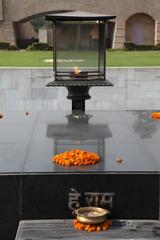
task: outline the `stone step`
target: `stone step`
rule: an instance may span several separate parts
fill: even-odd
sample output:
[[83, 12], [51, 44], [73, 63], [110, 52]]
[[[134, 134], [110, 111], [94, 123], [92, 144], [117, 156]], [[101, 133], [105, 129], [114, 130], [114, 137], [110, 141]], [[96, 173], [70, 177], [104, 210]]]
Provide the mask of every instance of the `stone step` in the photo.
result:
[[133, 240], [139, 239], [143, 240], [160, 239], [160, 221], [142, 220], [114, 220], [112, 225], [109, 230], [105, 231], [97, 232], [86, 232], [88, 231], [74, 229], [73, 224], [73, 220], [32, 220], [34, 221], [28, 220], [30, 221], [20, 221], [20, 222], [15, 240], [27, 240], [25, 239], [34, 240], [40, 240], [63, 239], [67, 240], [76, 239], [88, 239], [88, 240], [92, 239], [107, 240], [111, 239], [122, 240], [128, 239], [129, 240]]

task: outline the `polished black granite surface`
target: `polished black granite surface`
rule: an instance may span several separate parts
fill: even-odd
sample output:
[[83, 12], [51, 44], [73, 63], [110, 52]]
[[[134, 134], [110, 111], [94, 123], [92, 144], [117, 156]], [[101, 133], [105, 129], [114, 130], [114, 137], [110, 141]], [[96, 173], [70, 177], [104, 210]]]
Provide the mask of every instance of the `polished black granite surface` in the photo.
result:
[[[113, 193], [113, 207], [111, 210], [111, 219], [160, 219], [160, 208], [159, 204], [160, 200], [160, 159], [159, 155], [160, 141], [160, 121], [155, 121], [151, 119], [151, 112], [147, 111], [98, 111], [86, 112], [86, 116], [74, 114], [74, 118], [69, 112], [55, 111], [29, 111], [29, 114], [23, 111], [5, 111], [0, 119], [0, 227], [0, 239], [10, 240], [14, 239], [17, 229], [19, 221], [25, 219], [66, 219], [73, 218], [71, 209], [69, 206], [69, 194], [73, 189], [81, 194], [81, 198], [77, 199], [81, 206], [86, 206], [83, 196], [87, 192], [92, 192]], [[96, 152], [100, 155], [101, 160], [97, 165], [80, 167], [63, 167], [55, 164], [51, 161], [52, 155], [62, 152], [73, 148], [85, 149]], [[121, 158], [122, 162], [117, 162], [117, 158]]]
[[[86, 173], [88, 172], [93, 173], [130, 173], [159, 173], [160, 169], [160, 159], [159, 155], [160, 137], [160, 121], [151, 120], [151, 111], [94, 111], [85, 113], [92, 115], [90, 119], [68, 116], [71, 113], [62, 111], [30, 111], [28, 116], [24, 111], [7, 111], [3, 113], [4, 117], [0, 121], [0, 174], [15, 173], [59, 173], [63, 172]], [[84, 149], [97, 152], [101, 156], [101, 160], [96, 166], [74, 167], [62, 167], [55, 164], [51, 161], [51, 157], [56, 154], [74, 148]], [[124, 161], [120, 164], [115, 160], [121, 157]]]
[[[91, 192], [114, 193], [113, 202], [113, 207], [106, 203], [102, 203], [101, 207], [110, 208], [111, 212], [110, 217], [113, 219], [159, 219], [159, 178], [158, 174], [66, 174], [62, 173], [62, 174], [25, 175], [22, 179], [21, 205], [22, 209], [22, 219], [62, 219], [73, 218], [72, 212], [73, 208], [77, 208], [77, 201], [80, 206], [89, 206], [84, 195], [86, 192]], [[78, 197], [73, 194], [70, 199], [70, 194], [72, 194], [72, 189], [74, 189], [82, 196]], [[93, 200], [92, 207], [95, 203]]]

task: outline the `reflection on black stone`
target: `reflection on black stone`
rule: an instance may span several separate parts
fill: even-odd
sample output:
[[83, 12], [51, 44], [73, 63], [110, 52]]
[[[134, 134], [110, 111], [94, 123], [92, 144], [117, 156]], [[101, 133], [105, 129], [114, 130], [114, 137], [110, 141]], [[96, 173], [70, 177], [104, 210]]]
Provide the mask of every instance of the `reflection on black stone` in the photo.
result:
[[[104, 169], [105, 147], [105, 138], [110, 138], [112, 135], [107, 125], [101, 124], [90, 124], [88, 120], [92, 117], [89, 115], [82, 115], [84, 114], [74, 115], [72, 114], [65, 117], [69, 120], [67, 124], [51, 124], [47, 126], [47, 131], [46, 136], [53, 139], [53, 154], [55, 155], [65, 151], [69, 151], [73, 149], [76, 149], [85, 150], [97, 153], [100, 156], [101, 160], [97, 165], [98, 165], [98, 169], [96, 170], [102, 170]], [[79, 166], [73, 167], [75, 166], [69, 167], [62, 167], [65, 169], [73, 169], [81, 170], [85, 169], [86, 170], [91, 170], [89, 169], [97, 167], [95, 166]], [[56, 165], [56, 169], [63, 168], [60, 166]]]
[[158, 226], [154, 226], [153, 229], [153, 233], [155, 236], [159, 236], [160, 238], [160, 225], [156, 225]]
[[135, 131], [140, 135], [140, 138], [145, 139], [152, 138], [153, 134], [157, 131], [157, 129], [155, 121], [153, 121], [151, 117], [151, 113], [148, 111], [136, 111], [135, 113], [137, 116], [137, 121], [135, 121], [134, 126]]

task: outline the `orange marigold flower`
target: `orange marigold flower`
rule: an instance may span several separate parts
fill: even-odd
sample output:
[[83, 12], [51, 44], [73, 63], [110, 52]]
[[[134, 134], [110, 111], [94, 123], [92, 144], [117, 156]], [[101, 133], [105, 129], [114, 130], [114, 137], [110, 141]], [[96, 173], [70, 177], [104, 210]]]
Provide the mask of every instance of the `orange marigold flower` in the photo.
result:
[[85, 165], [90, 165], [95, 164], [100, 160], [100, 156], [99, 158], [98, 154], [87, 151], [76, 149], [74, 149], [68, 152], [61, 153], [52, 157], [52, 161], [56, 162], [58, 164], [65, 166], [76, 166], [76, 165], [80, 166]]
[[99, 224], [93, 225], [95, 224], [87, 224], [81, 223], [76, 220], [73, 220], [73, 224], [75, 228], [75, 229], [84, 230], [90, 232], [97, 231], [97, 232], [105, 230], [108, 230], [111, 225], [112, 225], [112, 221], [111, 220], [107, 220], [104, 222]]
[[160, 119], [160, 112], [153, 112], [151, 116], [153, 118], [151, 119], [158, 120]]

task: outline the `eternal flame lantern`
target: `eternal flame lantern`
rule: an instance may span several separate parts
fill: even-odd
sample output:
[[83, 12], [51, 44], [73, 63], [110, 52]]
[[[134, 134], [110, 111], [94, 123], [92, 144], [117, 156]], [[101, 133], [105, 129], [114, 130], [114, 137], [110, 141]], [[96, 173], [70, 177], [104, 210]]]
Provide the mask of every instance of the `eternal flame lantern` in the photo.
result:
[[47, 15], [46, 20], [53, 22], [53, 61], [54, 81], [46, 85], [50, 87], [61, 86], [65, 86], [68, 90], [68, 94], [67, 98], [72, 100], [72, 110], [78, 110], [85, 111], [85, 100], [90, 99], [89, 89], [94, 86], [113, 86], [110, 82], [106, 80], [106, 23], [107, 21], [115, 18], [115, 16], [102, 15], [85, 12], [74, 11], [70, 12], [60, 13], [55, 14]]

